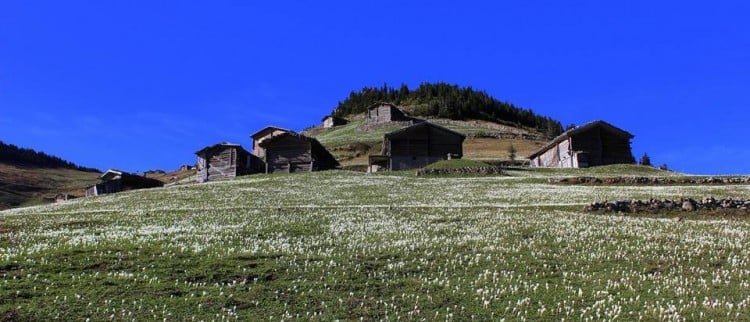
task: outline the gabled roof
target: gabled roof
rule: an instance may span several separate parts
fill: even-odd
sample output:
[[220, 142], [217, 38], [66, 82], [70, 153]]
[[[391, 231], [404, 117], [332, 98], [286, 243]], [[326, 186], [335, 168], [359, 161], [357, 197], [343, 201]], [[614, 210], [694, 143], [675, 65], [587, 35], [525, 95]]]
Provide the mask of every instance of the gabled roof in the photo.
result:
[[465, 138], [466, 135], [436, 124], [429, 122], [425, 121], [416, 124], [399, 129], [385, 134], [385, 138], [389, 138], [396, 135], [401, 134], [413, 129], [420, 127], [430, 127], [449, 133]]
[[598, 121], [593, 121], [566, 131], [552, 140], [550, 142], [536, 150], [527, 157], [531, 159], [543, 153], [549, 149], [572, 136], [585, 132], [597, 127], [601, 127], [611, 132], [624, 138], [632, 139], [634, 135], [602, 120], [596, 120]]
[[396, 105], [388, 102], [379, 102], [372, 104], [366, 108], [368, 110], [384, 105], [401, 110]]
[[129, 173], [119, 170], [114, 169], [110, 169], [100, 175], [99, 179], [104, 181], [109, 180], [116, 179], [117, 177], [121, 177], [123, 174], [127, 174]]
[[318, 141], [314, 138], [310, 137], [294, 132], [289, 131], [291, 132], [282, 133], [268, 138], [260, 142], [259, 141], [259, 146], [264, 147], [265, 147], [271, 143], [280, 139], [288, 137], [292, 137], [307, 141]]
[[195, 154], [200, 155], [206, 152], [226, 147], [238, 147], [242, 149], [241, 145], [239, 144], [227, 142], [222, 142], [210, 146], [204, 147], [204, 148], [200, 150], [195, 152]]
[[256, 139], [263, 136], [266, 132], [277, 130], [287, 132], [294, 133], [294, 131], [279, 127], [275, 126], [268, 126], [250, 135], [251, 138]]

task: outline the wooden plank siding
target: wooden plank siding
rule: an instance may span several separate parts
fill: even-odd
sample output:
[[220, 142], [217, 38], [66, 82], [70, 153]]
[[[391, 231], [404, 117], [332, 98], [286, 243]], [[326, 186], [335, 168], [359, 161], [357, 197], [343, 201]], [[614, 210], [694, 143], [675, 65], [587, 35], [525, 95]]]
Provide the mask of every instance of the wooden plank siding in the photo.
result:
[[281, 172], [292, 172], [311, 171], [313, 160], [309, 141], [303, 140], [296, 136], [285, 136], [273, 140], [273, 143], [266, 146], [266, 153], [265, 157], [266, 167], [266, 173]]
[[281, 134], [288, 133], [293, 133], [293, 131], [278, 127], [274, 126], [268, 126], [264, 128], [251, 135], [253, 142], [253, 155], [254, 155], [261, 159], [265, 158], [265, 149], [259, 144], [267, 139]]
[[315, 139], [293, 132], [287, 132], [266, 139], [259, 143], [264, 152], [265, 173], [284, 172], [288, 173], [316, 171], [336, 168], [340, 165], [331, 154]]
[[196, 180], [199, 182], [212, 181], [240, 176], [252, 173], [252, 167], [250, 153], [237, 144], [221, 143], [203, 149], [195, 153], [198, 155]]
[[572, 168], [584, 167], [613, 164], [633, 164], [635, 160], [632, 154], [630, 141], [634, 135], [603, 121], [595, 121], [567, 131], [554, 139], [549, 143], [536, 151], [529, 156], [532, 166], [541, 167], [549, 167]]
[[382, 154], [389, 158], [388, 168], [391, 170], [398, 170], [420, 168], [438, 161], [448, 159], [449, 154], [459, 158], [463, 153], [463, 149], [462, 145], [465, 138], [464, 135], [428, 122], [423, 122], [386, 134], [384, 138], [383, 150]]
[[366, 123], [371, 125], [392, 122], [405, 121], [409, 121], [412, 119], [394, 105], [389, 103], [378, 103], [368, 107], [366, 115]]

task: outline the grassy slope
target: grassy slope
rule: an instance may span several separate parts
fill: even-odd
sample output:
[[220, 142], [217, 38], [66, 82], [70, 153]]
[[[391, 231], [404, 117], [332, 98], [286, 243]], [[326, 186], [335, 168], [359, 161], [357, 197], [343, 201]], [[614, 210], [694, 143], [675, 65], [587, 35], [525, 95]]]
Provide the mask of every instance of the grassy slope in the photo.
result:
[[486, 167], [491, 165], [480, 161], [465, 159], [456, 159], [454, 160], [445, 160], [436, 162], [429, 165], [424, 168], [431, 169], [448, 169], [454, 168], [477, 167]]
[[[417, 178], [335, 171], [307, 174], [254, 175], [223, 182], [136, 191], [76, 200], [70, 203], [0, 212], [0, 309], [0, 316], [14, 316], [20, 320], [61, 319], [173, 320], [238, 318], [242, 320], [317, 319], [496, 320], [500, 318], [546, 320], [621, 319], [625, 320], [704, 319], [733, 320], [750, 315], [750, 286], [748, 282], [750, 221], [696, 218], [675, 222], [669, 218], [582, 214], [576, 210], [594, 200], [702, 197], [706, 195], [750, 199], [750, 186], [554, 186], [515, 177], [448, 178]], [[645, 169], [603, 168], [592, 171], [638, 175]], [[532, 171], [533, 175], [547, 176], [551, 173]]]
[[84, 187], [96, 183], [99, 173], [82, 171], [70, 169], [24, 167], [0, 163], [0, 209], [22, 205], [30, 205], [43, 203], [45, 198], [52, 198], [58, 193], [67, 193], [79, 196], [84, 195]]
[[[316, 128], [307, 133], [316, 138], [334, 154], [344, 165], [367, 164], [367, 154], [379, 154], [384, 134], [400, 128], [400, 126], [383, 127], [368, 131], [362, 130], [365, 122], [361, 116], [356, 116], [348, 124], [328, 129]], [[540, 147], [544, 142], [536, 140], [510, 139], [482, 138], [470, 137], [464, 143], [464, 152], [465, 158], [474, 159], [509, 159], [508, 148], [512, 143], [516, 149], [518, 157], [524, 157]], [[498, 132], [507, 133], [532, 133], [527, 130], [481, 121], [469, 121], [465, 122], [442, 120], [438, 119], [433, 121], [458, 132], [469, 135], [469, 134]], [[355, 151], [345, 148], [347, 145], [358, 142], [365, 143], [372, 147], [367, 151]]]

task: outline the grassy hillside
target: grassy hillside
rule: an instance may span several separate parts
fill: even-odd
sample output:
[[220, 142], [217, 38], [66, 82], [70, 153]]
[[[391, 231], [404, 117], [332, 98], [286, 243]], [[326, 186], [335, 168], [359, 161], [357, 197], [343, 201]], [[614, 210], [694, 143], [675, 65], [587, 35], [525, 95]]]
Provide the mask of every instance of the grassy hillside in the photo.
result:
[[25, 167], [0, 163], [0, 210], [12, 207], [44, 203], [46, 198], [52, 198], [59, 193], [66, 193], [78, 196], [83, 196], [85, 187], [96, 183], [99, 173], [67, 168], [53, 168]]
[[[423, 178], [332, 171], [317, 173], [249, 176], [223, 182], [143, 190], [76, 200], [71, 203], [0, 211], [0, 317], [22, 320], [225, 320], [472, 320], [613, 320], [737, 320], [750, 316], [750, 287], [747, 276], [750, 266], [750, 220], [695, 215], [678, 222], [671, 218], [682, 213], [647, 216], [586, 214], [578, 211], [591, 201], [715, 196], [750, 199], [750, 186], [562, 186], [530, 181], [523, 177]], [[640, 174], [642, 169], [612, 168], [607, 173]], [[526, 176], [548, 176], [553, 174], [533, 171]]]
[[[546, 138], [540, 133], [532, 129], [527, 129], [478, 120], [461, 121], [442, 119], [430, 119], [428, 120], [468, 136], [464, 143], [464, 157], [470, 159], [501, 160], [509, 159], [508, 149], [511, 144], [516, 148], [518, 157], [526, 156], [546, 142]], [[327, 129], [317, 128], [307, 130], [306, 134], [316, 138], [345, 166], [367, 164], [367, 155], [381, 153], [383, 135], [403, 127], [398, 125], [387, 126], [370, 130], [365, 130], [365, 122], [362, 115], [358, 115], [351, 118], [348, 124]], [[493, 137], [514, 137], [502, 139]]]

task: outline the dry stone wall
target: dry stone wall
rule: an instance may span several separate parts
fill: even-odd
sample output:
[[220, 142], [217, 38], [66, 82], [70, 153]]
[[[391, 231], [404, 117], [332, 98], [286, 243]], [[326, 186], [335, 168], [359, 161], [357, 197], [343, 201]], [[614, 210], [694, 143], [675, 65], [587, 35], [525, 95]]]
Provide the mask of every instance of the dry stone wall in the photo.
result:
[[683, 184], [719, 185], [734, 184], [746, 184], [750, 183], [750, 177], [563, 177], [561, 178], [552, 178], [548, 179], [548, 183], [563, 184], [611, 184], [613, 185], [622, 184], [633, 185], [631, 184], [656, 185]]
[[584, 211], [593, 212], [628, 212], [632, 213], [668, 211], [674, 210], [686, 212], [712, 210], [729, 210], [740, 211], [750, 214], [750, 200], [741, 200], [729, 198], [723, 199], [718, 199], [710, 197], [699, 200], [696, 200], [691, 198], [669, 199], [632, 200], [595, 202], [585, 207]]

